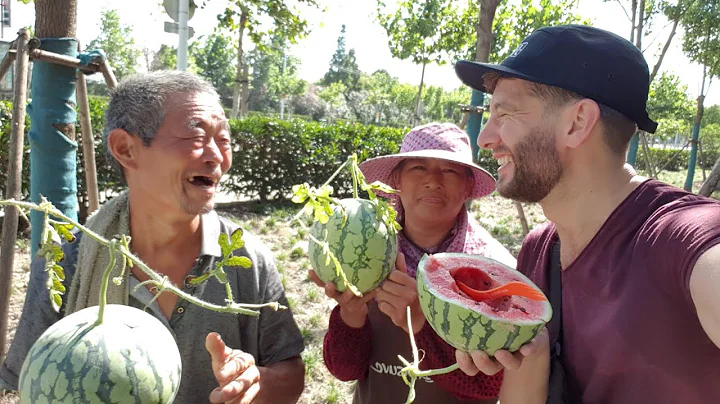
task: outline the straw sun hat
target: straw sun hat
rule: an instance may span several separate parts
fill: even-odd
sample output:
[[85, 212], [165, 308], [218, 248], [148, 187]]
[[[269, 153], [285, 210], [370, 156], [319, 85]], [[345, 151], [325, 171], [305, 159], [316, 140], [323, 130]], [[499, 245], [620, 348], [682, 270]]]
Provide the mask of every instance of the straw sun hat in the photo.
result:
[[[409, 158], [427, 158], [445, 160], [470, 168], [474, 178], [474, 183], [469, 199], [475, 199], [488, 195], [494, 191], [496, 183], [492, 175], [474, 163], [472, 159], [472, 153], [469, 139], [466, 133], [453, 124], [447, 123], [430, 123], [412, 129], [404, 138], [399, 153], [369, 159], [360, 164], [360, 168], [369, 184], [377, 180], [390, 185], [392, 170], [403, 160]], [[379, 193], [383, 196], [390, 196], [384, 193]]]

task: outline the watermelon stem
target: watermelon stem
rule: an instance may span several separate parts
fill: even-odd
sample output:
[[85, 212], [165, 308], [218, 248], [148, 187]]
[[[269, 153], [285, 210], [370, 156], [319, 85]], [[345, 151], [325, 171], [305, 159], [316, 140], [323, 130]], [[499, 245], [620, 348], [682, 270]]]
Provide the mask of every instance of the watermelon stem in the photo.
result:
[[[110, 263], [103, 274], [100, 297], [100, 307], [98, 319], [98, 324], [103, 321], [103, 310], [106, 303], [106, 293], [110, 276], [115, 266], [117, 252], [123, 256], [123, 261], [121, 265], [121, 277], [113, 278], [114, 283], [119, 285], [122, 281], [126, 265], [135, 266], [152, 278], [147, 282], [157, 286], [161, 291], [167, 290], [195, 305], [218, 312], [241, 314], [258, 317], [260, 308], [268, 307], [276, 311], [287, 307], [275, 302], [258, 305], [236, 303], [231, 299], [227, 300], [225, 307], [204, 301], [184, 292], [173, 285], [164, 283], [164, 278], [131, 253], [129, 246], [130, 237], [124, 234], [120, 240], [115, 238], [108, 240], [64, 214], [53, 206], [46, 198], [42, 197], [40, 204], [12, 199], [0, 200], [0, 206], [15, 206], [20, 210], [24, 209], [40, 211], [45, 214], [45, 222], [42, 231], [42, 244], [38, 254], [44, 256], [52, 270], [51, 278], [63, 279], [62, 268], [55, 263], [60, 261], [63, 257], [58, 230], [50, 222], [49, 216], [57, 217], [64, 221], [63, 226], [71, 225], [109, 249]], [[57, 282], [59, 289], [51, 288], [51, 298], [55, 308], [59, 310], [61, 301], [57, 300], [64, 290], [61, 283]]]
[[415, 392], [414, 388], [417, 378], [434, 376], [439, 375], [446, 374], [459, 369], [459, 364], [456, 363], [445, 368], [426, 370], [420, 370], [419, 365], [421, 361], [416, 342], [414, 338], [414, 333], [412, 325], [411, 310], [409, 305], [406, 309], [408, 331], [413, 357], [413, 363], [410, 362], [400, 355], [398, 355], [399, 360], [406, 366], [400, 371], [403, 381], [410, 387], [406, 404], [412, 403], [415, 398]]
[[351, 166], [353, 185], [353, 198], [358, 198], [358, 174], [359, 168], [357, 163], [357, 159], [355, 154], [351, 155], [352, 161], [353, 164]]
[[107, 292], [110, 275], [115, 266], [116, 260], [115, 254], [116, 252], [117, 239], [113, 239], [109, 241], [109, 260], [108, 265], [104, 271], [102, 278], [99, 296], [99, 300], [98, 317], [94, 324], [98, 327], [103, 321], [105, 308], [107, 304]]

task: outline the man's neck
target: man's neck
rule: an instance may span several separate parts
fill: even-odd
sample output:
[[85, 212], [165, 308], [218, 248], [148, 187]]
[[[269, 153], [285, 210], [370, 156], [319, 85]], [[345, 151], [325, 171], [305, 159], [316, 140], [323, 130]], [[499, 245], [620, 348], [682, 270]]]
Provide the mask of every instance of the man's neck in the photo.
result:
[[407, 238], [420, 248], [427, 249], [437, 246], [445, 239], [452, 229], [455, 224], [455, 220], [449, 223], [437, 224], [428, 224], [426, 221], [421, 227], [416, 224], [423, 219], [413, 220], [409, 220], [406, 216], [403, 232]]
[[644, 179], [635, 175], [622, 167], [599, 167], [588, 164], [567, 172], [560, 184], [540, 203], [546, 217], [556, 225], [561, 244], [561, 260], [563, 268], [567, 268], [580, 254], [590, 242], [613, 212]]
[[181, 214], [163, 209], [154, 209], [134, 198], [130, 193], [130, 222], [131, 244], [132, 250], [142, 258], [147, 259], [152, 256], [184, 255], [191, 251], [198, 253], [202, 242], [201, 217]]

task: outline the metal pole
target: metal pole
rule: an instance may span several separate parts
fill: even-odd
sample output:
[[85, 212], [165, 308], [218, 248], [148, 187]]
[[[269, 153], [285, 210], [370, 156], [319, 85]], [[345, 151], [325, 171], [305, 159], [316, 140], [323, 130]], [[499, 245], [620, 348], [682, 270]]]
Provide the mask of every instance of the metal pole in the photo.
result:
[[89, 203], [88, 212], [88, 216], [99, 208], [99, 196], [95, 155], [94, 135], [92, 129], [89, 104], [85, 74], [79, 71], [77, 71], [76, 94], [79, 109], [84, 166], [86, 181], [86, 187]]
[[179, 42], [177, 56], [178, 69], [184, 72], [187, 68], [187, 59], [188, 37], [188, 26], [189, 4], [189, 0], [179, 0], [178, 25], [178, 30]]
[[[7, 183], [5, 198], [20, 199], [22, 182], [22, 165], [24, 142], [27, 85], [29, 56], [27, 50], [27, 44], [29, 40], [29, 32], [24, 28], [19, 31], [17, 42], [17, 50], [15, 66], [13, 109], [12, 114], [10, 146], [8, 155], [9, 161]], [[12, 206], [6, 206], [3, 220], [2, 233], [2, 244], [0, 248], [0, 360], [4, 360], [8, 321], [9, 301], [12, 288], [12, 278], [15, 254], [15, 245], [18, 226], [18, 209]]]

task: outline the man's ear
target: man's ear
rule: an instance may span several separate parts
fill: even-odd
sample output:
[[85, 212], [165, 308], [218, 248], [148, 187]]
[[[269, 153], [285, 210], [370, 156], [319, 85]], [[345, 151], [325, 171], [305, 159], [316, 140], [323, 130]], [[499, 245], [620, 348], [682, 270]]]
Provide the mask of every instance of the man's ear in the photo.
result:
[[597, 126], [600, 119], [600, 110], [597, 103], [589, 99], [582, 99], [574, 104], [563, 114], [564, 118], [566, 133], [564, 133], [564, 142], [567, 147], [572, 148], [576, 148], [581, 146], [589, 139], [591, 134]]
[[108, 134], [107, 145], [108, 149], [124, 170], [133, 168], [137, 168], [137, 148], [139, 145], [139, 139], [122, 129], [114, 129]]

